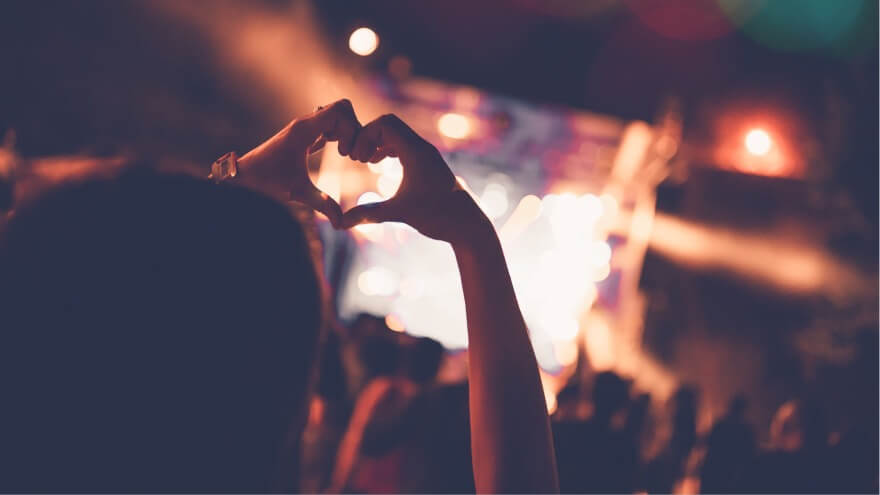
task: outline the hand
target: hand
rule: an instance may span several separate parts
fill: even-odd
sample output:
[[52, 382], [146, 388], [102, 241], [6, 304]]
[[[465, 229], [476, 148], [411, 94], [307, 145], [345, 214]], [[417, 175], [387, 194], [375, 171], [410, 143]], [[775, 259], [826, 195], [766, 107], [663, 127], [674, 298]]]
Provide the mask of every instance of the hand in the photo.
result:
[[399, 190], [393, 197], [383, 202], [360, 205], [346, 212], [342, 218], [342, 228], [349, 228], [362, 223], [374, 223], [390, 221], [407, 223], [426, 236], [454, 244], [469, 239], [474, 233], [491, 224], [468, 193], [462, 188], [436, 148], [418, 135], [395, 115], [385, 115], [365, 125], [357, 135], [349, 157], [358, 161], [375, 163], [388, 156], [400, 158], [404, 173]]
[[308, 175], [307, 164], [308, 155], [320, 149], [326, 141], [338, 141], [339, 154], [345, 155], [349, 154], [361, 126], [356, 117], [350, 101], [343, 99], [317, 110], [311, 114], [294, 120], [274, 136], [240, 158], [241, 180], [247, 184], [281, 199], [302, 203], [324, 214], [336, 228], [341, 224], [342, 212], [338, 203], [315, 187]]

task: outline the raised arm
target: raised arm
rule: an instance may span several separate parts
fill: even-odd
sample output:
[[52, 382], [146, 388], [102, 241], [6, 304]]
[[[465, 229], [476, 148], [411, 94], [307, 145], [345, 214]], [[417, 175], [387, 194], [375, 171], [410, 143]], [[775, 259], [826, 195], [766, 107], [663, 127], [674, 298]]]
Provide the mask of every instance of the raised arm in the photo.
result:
[[559, 491], [550, 429], [536, 360], [516, 298], [498, 238], [492, 225], [467, 192], [460, 187], [436, 148], [417, 135], [397, 117], [388, 114], [364, 126], [357, 135], [350, 156], [355, 160], [376, 162], [387, 156], [398, 156], [404, 168], [404, 177], [399, 192], [386, 202], [358, 206], [343, 215], [342, 225], [348, 228], [360, 223], [392, 221], [405, 222], [429, 237], [450, 243], [457, 259], [466, 305], [469, 341], [469, 391], [473, 466], [477, 491], [483, 493], [519, 492], [546, 493]]

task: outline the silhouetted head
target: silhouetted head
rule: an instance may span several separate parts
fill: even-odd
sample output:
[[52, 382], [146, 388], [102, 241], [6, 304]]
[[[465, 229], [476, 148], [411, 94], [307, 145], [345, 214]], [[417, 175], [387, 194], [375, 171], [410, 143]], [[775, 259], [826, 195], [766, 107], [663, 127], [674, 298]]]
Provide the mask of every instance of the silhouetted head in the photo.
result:
[[350, 328], [351, 333], [357, 346], [357, 354], [367, 379], [377, 376], [389, 376], [397, 374], [400, 370], [401, 364], [401, 351], [396, 334], [388, 328], [384, 319], [370, 314], [361, 313], [355, 319]]
[[617, 374], [610, 371], [607, 371], [597, 374], [593, 386], [592, 397], [596, 415], [600, 417], [609, 417], [624, 406], [627, 402], [629, 397], [629, 383]]
[[443, 346], [438, 341], [425, 337], [419, 337], [413, 339], [411, 343], [407, 346], [406, 367], [406, 373], [408, 377], [417, 382], [422, 383], [427, 383], [433, 381], [437, 375], [441, 365], [445, 350]]
[[137, 172], [112, 180], [93, 181], [65, 187], [16, 212], [0, 244], [0, 313], [3, 317], [0, 352], [3, 404], [0, 410], [0, 462], [3, 466], [0, 486], [5, 491], [264, 491], [278, 485], [279, 457], [285, 442], [298, 441], [321, 324], [322, 307], [319, 280], [302, 227], [284, 207], [247, 190], [180, 177], [169, 177]]
[[745, 419], [745, 415], [748, 405], [747, 399], [743, 394], [738, 394], [731, 399], [728, 408], [728, 417], [741, 421]]
[[698, 395], [697, 389], [694, 386], [684, 385], [677, 389], [672, 398], [672, 404], [674, 408], [674, 414], [676, 418], [695, 418], [696, 414]]
[[553, 415], [554, 419], [563, 420], [571, 418], [577, 418], [578, 414], [583, 402], [581, 391], [581, 385], [578, 380], [572, 379], [559, 391], [556, 397], [557, 405], [556, 411]]

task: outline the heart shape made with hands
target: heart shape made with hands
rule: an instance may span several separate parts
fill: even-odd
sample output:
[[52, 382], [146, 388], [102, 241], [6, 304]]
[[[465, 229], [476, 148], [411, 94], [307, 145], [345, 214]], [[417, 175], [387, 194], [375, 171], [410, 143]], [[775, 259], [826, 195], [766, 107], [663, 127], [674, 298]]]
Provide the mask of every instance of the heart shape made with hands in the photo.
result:
[[[406, 223], [428, 236], [437, 239], [448, 240], [456, 227], [454, 210], [476, 207], [469, 195], [461, 188], [436, 148], [422, 138], [395, 115], [384, 115], [362, 126], [356, 118], [353, 108], [348, 100], [341, 100], [294, 122], [259, 148], [279, 148], [288, 158], [284, 170], [271, 171], [289, 185], [290, 199], [307, 205], [323, 213], [336, 228], [350, 228], [358, 224], [393, 221]], [[321, 149], [327, 141], [337, 141], [339, 154], [363, 163], [377, 163], [387, 157], [398, 157], [403, 167], [403, 176], [397, 192], [385, 201], [358, 205], [343, 213], [338, 203], [314, 184], [308, 175], [306, 161], [308, 154]], [[303, 158], [301, 162], [290, 165], [290, 155]], [[287, 146], [276, 146], [271, 142], [279, 137]]]

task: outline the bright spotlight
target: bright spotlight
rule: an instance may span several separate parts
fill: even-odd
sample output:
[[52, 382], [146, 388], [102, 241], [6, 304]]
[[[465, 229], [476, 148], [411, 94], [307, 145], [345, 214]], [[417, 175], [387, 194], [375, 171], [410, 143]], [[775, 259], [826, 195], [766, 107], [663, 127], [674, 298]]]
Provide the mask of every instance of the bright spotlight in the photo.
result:
[[394, 314], [390, 314], [386, 316], [385, 322], [389, 329], [396, 332], [402, 332], [405, 330], [405, 326], [399, 317]]
[[438, 131], [445, 136], [454, 139], [464, 139], [471, 133], [471, 122], [466, 116], [455, 113], [446, 113], [439, 118], [437, 124]]
[[483, 194], [479, 200], [479, 204], [487, 215], [492, 219], [497, 219], [507, 212], [509, 205], [507, 193], [504, 187], [499, 184], [491, 183], [486, 186]]
[[757, 156], [762, 156], [768, 154], [772, 146], [772, 141], [769, 135], [765, 130], [758, 128], [749, 131], [746, 135], [744, 144], [748, 152]]
[[376, 49], [378, 47], [379, 39], [377, 35], [372, 29], [365, 27], [361, 27], [352, 32], [349, 39], [349, 46], [352, 52], [361, 56], [367, 56], [373, 53]]
[[362, 194], [358, 199], [357, 202], [358, 205], [362, 205], [371, 203], [375, 203], [383, 201], [385, 199], [381, 195], [375, 192], [370, 191]]
[[372, 296], [388, 296], [394, 293], [397, 289], [395, 280], [393, 275], [389, 270], [379, 267], [373, 267], [361, 273], [358, 278], [358, 287], [365, 295]]

